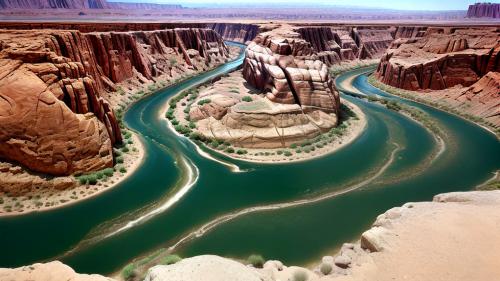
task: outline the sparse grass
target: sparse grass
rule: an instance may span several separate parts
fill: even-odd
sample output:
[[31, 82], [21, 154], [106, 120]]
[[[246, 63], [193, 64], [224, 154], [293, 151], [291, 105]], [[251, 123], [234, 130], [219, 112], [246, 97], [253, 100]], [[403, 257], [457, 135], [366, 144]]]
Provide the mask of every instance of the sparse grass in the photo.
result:
[[248, 96], [244, 96], [242, 99], [242, 101], [247, 102], [252, 102], [253, 101], [252, 97]]
[[247, 262], [253, 266], [253, 267], [258, 268], [262, 268], [265, 262], [265, 260], [261, 255], [257, 255], [253, 254], [248, 257]]
[[211, 100], [209, 99], [203, 99], [199, 101], [198, 102], [197, 104], [201, 106], [205, 104], [207, 104], [211, 102]]
[[129, 264], [123, 268], [121, 273], [122, 277], [126, 280], [130, 280], [130, 279], [135, 277], [136, 275], [136, 265], [133, 263], [131, 263]]
[[169, 265], [174, 264], [182, 260], [183, 259], [179, 256], [174, 254], [170, 255], [168, 255], [165, 257], [161, 259], [160, 264], [163, 265]]

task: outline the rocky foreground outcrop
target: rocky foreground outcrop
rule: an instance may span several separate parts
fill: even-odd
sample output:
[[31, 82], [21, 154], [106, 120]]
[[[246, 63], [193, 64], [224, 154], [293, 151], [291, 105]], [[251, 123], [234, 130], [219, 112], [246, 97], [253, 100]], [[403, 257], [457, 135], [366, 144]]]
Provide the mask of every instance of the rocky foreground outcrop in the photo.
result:
[[159, 76], [172, 77], [177, 68], [202, 70], [228, 57], [228, 49], [219, 35], [211, 29], [176, 29], [139, 32], [104, 32], [84, 33], [72, 30], [0, 30], [0, 158], [19, 163], [31, 170], [54, 175], [65, 175], [99, 170], [113, 165], [112, 145], [122, 141], [119, 127], [111, 106], [104, 97], [117, 90], [120, 83], [132, 80], [140, 84], [155, 80]]
[[489, 18], [500, 19], [500, 3], [493, 3], [487, 2], [489, 3], [476, 3], [472, 5], [470, 5], [468, 9], [467, 16], [469, 18]]
[[66, 265], [65, 265], [58, 261], [53, 261], [46, 263], [39, 263], [12, 269], [4, 268], [0, 268], [0, 280], [5, 281], [62, 281], [60, 280], [69, 281], [113, 281], [113, 279], [94, 274], [90, 275], [76, 273], [73, 269]]

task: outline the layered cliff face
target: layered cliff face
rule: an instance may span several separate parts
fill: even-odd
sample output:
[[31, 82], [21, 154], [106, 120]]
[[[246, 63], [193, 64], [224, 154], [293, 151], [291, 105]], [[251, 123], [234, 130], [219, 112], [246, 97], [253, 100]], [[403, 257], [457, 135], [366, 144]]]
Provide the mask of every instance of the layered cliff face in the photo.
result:
[[427, 89], [438, 90], [452, 87], [456, 85], [469, 86], [473, 84], [490, 71], [499, 71], [500, 33], [498, 28], [484, 28], [480, 29], [448, 29], [428, 30], [427, 35], [421, 39], [403, 41], [398, 44], [393, 44], [394, 49], [389, 49], [382, 58], [375, 74], [380, 81], [392, 86], [409, 90], [422, 90]]
[[256, 37], [259, 32], [259, 26], [254, 24], [247, 24], [225, 23], [215, 23], [213, 24], [207, 24], [207, 27], [212, 29], [222, 36], [225, 40], [237, 42], [242, 43], [248, 43]]
[[106, 0], [28, 0], [24, 1], [14, 0], [0, 0], [0, 8], [3, 9], [101, 9], [108, 8]]
[[113, 165], [112, 145], [122, 141], [119, 127], [110, 104], [102, 97], [115, 91], [118, 83], [134, 80], [143, 83], [162, 75], [169, 77], [173, 68], [181, 66], [186, 69], [205, 69], [210, 66], [212, 61], [228, 57], [228, 50], [220, 37], [214, 31], [207, 29], [175, 29], [143, 32], [119, 32], [83, 33], [76, 31], [48, 30], [35, 30], [31, 31], [5, 30], [0, 33], [0, 158], [17, 162], [34, 171], [57, 175], [65, 175], [99, 170]]
[[260, 90], [267, 92], [267, 98], [274, 102], [288, 104], [297, 104], [304, 110], [317, 109], [338, 114], [340, 103], [338, 94], [328, 73], [327, 65], [320, 60], [322, 54], [318, 54], [310, 44], [300, 37], [299, 33], [292, 31], [289, 26], [283, 26], [268, 32], [259, 34], [257, 38], [250, 44], [246, 51], [246, 57], [244, 62], [243, 75], [248, 82]]
[[469, 18], [500, 18], [500, 3], [475, 3], [477, 4], [470, 5], [468, 9], [467, 16]]

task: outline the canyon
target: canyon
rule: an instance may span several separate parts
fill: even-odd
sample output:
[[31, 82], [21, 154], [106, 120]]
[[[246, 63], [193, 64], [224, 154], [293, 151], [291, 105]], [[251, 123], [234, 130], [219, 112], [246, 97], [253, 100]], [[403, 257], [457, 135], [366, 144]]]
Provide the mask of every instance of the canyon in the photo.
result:
[[116, 32], [93, 32], [85, 33], [74, 30], [0, 30], [0, 81], [1, 111], [0, 158], [20, 164], [31, 171], [60, 176], [90, 172], [113, 166], [113, 146], [119, 145], [122, 141], [119, 123], [113, 111], [117, 109], [116, 96], [122, 91], [130, 91], [158, 79], [169, 81], [179, 78], [181, 74], [206, 70], [229, 58], [229, 51], [218, 34], [210, 29], [182, 28], [152, 31]]
[[422, 38], [396, 40], [382, 57], [374, 75], [378, 80], [388, 85], [406, 90], [414, 91], [411, 95], [434, 101], [443, 101], [450, 107], [484, 119], [495, 128], [500, 127], [500, 92], [498, 76], [500, 69], [500, 32], [498, 28], [436, 28], [428, 30]]
[[[500, 28], [494, 24], [465, 26], [391, 23], [383, 24], [281, 22], [277, 21], [184, 23], [158, 22], [145, 23], [89, 22], [13, 22], [0, 22], [0, 193], [16, 199], [41, 189], [70, 190], [76, 186], [93, 187], [83, 176], [107, 169], [121, 170], [126, 144], [143, 143], [142, 152], [150, 153], [146, 170], [155, 167], [154, 173], [125, 182], [119, 192], [134, 192], [131, 186], [145, 186], [129, 201], [125, 198], [110, 199], [134, 205], [135, 210], [116, 205], [109, 216], [100, 216], [81, 229], [69, 226], [76, 239], [63, 241], [59, 254], [79, 266], [88, 262], [98, 244], [178, 204], [158, 219], [168, 227], [169, 244], [183, 237], [201, 240], [222, 217], [222, 225], [239, 216], [238, 199], [243, 210], [272, 210], [302, 206], [309, 199], [328, 190], [332, 199], [363, 187], [394, 162], [420, 175], [416, 162], [445, 164], [482, 161], [489, 168], [465, 183], [445, 182], [444, 186], [464, 190], [491, 176], [496, 159], [486, 161], [483, 151], [473, 145], [470, 154], [459, 154], [453, 142], [437, 154], [431, 151], [436, 144], [427, 127], [380, 104], [341, 95], [342, 89], [336, 87], [337, 66], [355, 69], [365, 62], [378, 61], [372, 78], [393, 90], [441, 104], [484, 120], [494, 129], [500, 128]], [[392, 280], [410, 275], [409, 280], [446, 280], [485, 279], [498, 275], [500, 191], [439, 194], [430, 202], [408, 203], [385, 212], [355, 242], [343, 244], [335, 256], [326, 256], [310, 269], [285, 265], [279, 261], [267, 261], [259, 268], [218, 256], [199, 256], [185, 259], [172, 265], [157, 265], [144, 272], [132, 272], [131, 278], [116, 275], [111, 278], [152, 281], [175, 280], [224, 280], [261, 281], [296, 280], [299, 271], [308, 280]], [[200, 140], [211, 140], [207, 145], [223, 146], [222, 155], [245, 160], [237, 155], [277, 149], [273, 162], [290, 162], [328, 155], [320, 137], [346, 129], [348, 137], [335, 139], [339, 149], [360, 138], [356, 163], [343, 167], [350, 156], [334, 155], [317, 165], [283, 172], [288, 166], [271, 167], [269, 173], [261, 166], [215, 158], [200, 144]], [[3, 12], [19, 9], [66, 10], [154, 10], [159, 13], [181, 10], [179, 5], [145, 4], [97, 1], [0, 1]], [[10, 269], [0, 268], [0, 280], [114, 280], [105, 276], [79, 274], [58, 261]], [[377, 184], [410, 179], [395, 168], [377, 183], [359, 191], [371, 193], [363, 200], [355, 196], [343, 206], [367, 204], [380, 209]], [[468, 17], [497, 17], [495, 5], [477, 4], [469, 8]], [[444, 126], [456, 135], [462, 127], [482, 141], [479, 131], [444, 117]], [[285, 186], [294, 192], [302, 177], [308, 179], [308, 189], [289, 196], [278, 197], [284, 190], [273, 190], [273, 186]], [[158, 246], [156, 234], [160, 229], [144, 224], [155, 230], [149, 233], [148, 250]], [[317, 138], [322, 142], [315, 153], [305, 155], [305, 149], [317, 144], [300, 144]], [[102, 213], [111, 195], [89, 207]], [[81, 240], [87, 255], [76, 262], [71, 254], [78, 253]], [[397, 193], [387, 205], [398, 206], [407, 198]], [[180, 225], [178, 233], [175, 224], [190, 216], [195, 217], [193, 225]], [[216, 69], [239, 59], [243, 60], [237, 69]], [[326, 166], [332, 178], [314, 180]], [[123, 115], [128, 108], [136, 121], [126, 122]], [[460, 18], [461, 12], [450, 12], [449, 16], [435, 15], [440, 18]], [[200, 11], [186, 10], [181, 17], [195, 17]], [[212, 192], [223, 200], [208, 205]], [[374, 145], [385, 154], [360, 149]], [[193, 143], [164, 129], [184, 133]], [[430, 191], [416, 199], [428, 199], [437, 194]], [[207, 216], [192, 213], [192, 206], [197, 206]], [[283, 18], [296, 18], [296, 14], [285, 10]], [[127, 158], [148, 158], [136, 151]], [[300, 223], [300, 215], [283, 216]], [[177, 96], [148, 95], [159, 91]], [[348, 175], [351, 169], [361, 171], [350, 179]], [[183, 214], [182, 200], [191, 203]], [[423, 151], [412, 150], [420, 140]], [[24, 179], [21, 183], [6, 182], [19, 177]], [[322, 20], [327, 10], [314, 14]], [[493, 152], [497, 144], [486, 139]], [[154, 198], [155, 202], [141, 198], [141, 194]], [[407, 189], [418, 195], [426, 190]], [[263, 162], [270, 157], [259, 154], [258, 158]], [[450, 171], [436, 171], [449, 177]], [[451, 274], [444, 274], [442, 268], [448, 268]], [[373, 167], [364, 165], [373, 159]]]

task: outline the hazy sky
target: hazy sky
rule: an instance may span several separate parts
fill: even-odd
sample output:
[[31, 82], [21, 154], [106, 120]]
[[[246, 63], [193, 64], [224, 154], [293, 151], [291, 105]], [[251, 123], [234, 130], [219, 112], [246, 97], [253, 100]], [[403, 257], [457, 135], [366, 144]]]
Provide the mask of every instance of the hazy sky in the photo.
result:
[[[135, 0], [134, 2], [153, 2], [179, 4], [186, 6], [210, 6], [216, 4], [232, 5], [251, 4], [297, 4], [301, 5], [308, 4], [339, 5], [358, 6], [384, 8], [394, 9], [415, 10], [466, 10], [469, 4], [472, 4], [480, 0], [397, 0], [315, 0], [218, 0], [214, 1], [204, 0]], [[490, 0], [487, 2], [500, 3], [500, 0]], [[113, 1], [120, 1], [118, 0], [110, 0]]]

